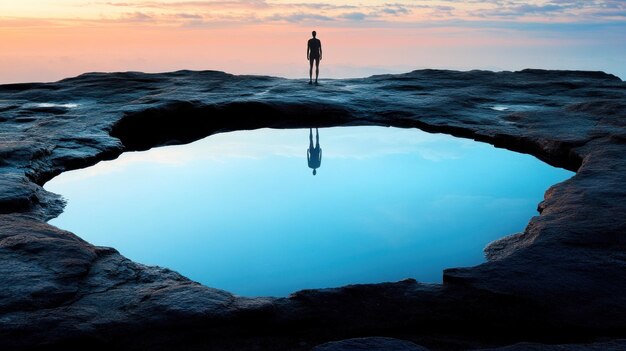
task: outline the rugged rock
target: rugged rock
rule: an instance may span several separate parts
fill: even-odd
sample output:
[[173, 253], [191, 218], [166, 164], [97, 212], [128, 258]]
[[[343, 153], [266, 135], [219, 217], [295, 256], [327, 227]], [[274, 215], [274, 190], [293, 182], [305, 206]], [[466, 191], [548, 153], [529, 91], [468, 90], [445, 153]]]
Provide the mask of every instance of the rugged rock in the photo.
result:
[[[626, 335], [626, 84], [616, 77], [600, 72], [523, 70], [519, 72], [455, 71], [422, 70], [400, 75], [383, 75], [362, 79], [326, 80], [319, 86], [308, 87], [306, 81], [256, 76], [235, 76], [220, 72], [126, 73], [91, 73], [53, 83], [0, 85], [0, 341], [0, 349], [91, 349], [306, 350], [333, 340], [379, 335], [395, 337], [435, 350], [468, 349], [505, 346], [525, 341], [544, 344], [520, 344], [553, 349], [549, 344], [572, 344], [592, 350], [598, 345], [621, 345], [620, 341], [606, 341]], [[452, 268], [443, 272], [443, 284], [423, 284], [410, 279], [400, 282], [294, 292], [289, 298], [244, 298], [200, 285], [168, 269], [142, 265], [124, 258], [113, 248], [96, 247], [45, 222], [62, 212], [63, 203], [58, 195], [43, 190], [42, 185], [57, 174], [119, 156], [123, 152], [192, 141], [216, 133], [242, 129], [316, 127], [343, 125], [375, 125], [413, 128], [470, 138], [514, 151], [529, 153], [552, 165], [578, 172], [571, 179], [551, 187], [524, 231], [499, 240], [486, 249], [489, 261], [476, 267]]]
[[532, 343], [521, 343], [494, 349], [483, 349], [479, 351], [621, 351], [626, 350], [626, 340], [613, 340], [615, 341], [600, 342], [588, 344], [575, 344], [551, 345]]
[[365, 338], [356, 338], [326, 343], [316, 347], [311, 351], [428, 351], [427, 349], [408, 341], [391, 338], [381, 337], [369, 337]]

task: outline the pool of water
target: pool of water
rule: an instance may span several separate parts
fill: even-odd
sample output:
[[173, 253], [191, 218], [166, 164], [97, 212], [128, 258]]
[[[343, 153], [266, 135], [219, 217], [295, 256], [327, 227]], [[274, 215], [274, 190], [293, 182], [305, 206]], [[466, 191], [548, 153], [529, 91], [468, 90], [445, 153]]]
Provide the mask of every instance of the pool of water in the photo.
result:
[[300, 289], [330, 287], [356, 283], [372, 283], [412, 278], [426, 282], [440, 282], [443, 268], [475, 265], [484, 261], [482, 250], [489, 242], [524, 229], [548, 187], [571, 176], [571, 172], [551, 167], [531, 156], [494, 148], [487, 144], [409, 129], [374, 127], [319, 128], [319, 148], [315, 129], [275, 130], [266, 129], [218, 134], [188, 145], [157, 148], [144, 152], [126, 153], [116, 160], [103, 162], [89, 168], [64, 173], [45, 184], [46, 189], [63, 195], [67, 200], [66, 212], [49, 223], [78, 234], [92, 244], [114, 247], [126, 256], [141, 263], [167, 267], [203, 284], [246, 296], [274, 295], [283, 296]]

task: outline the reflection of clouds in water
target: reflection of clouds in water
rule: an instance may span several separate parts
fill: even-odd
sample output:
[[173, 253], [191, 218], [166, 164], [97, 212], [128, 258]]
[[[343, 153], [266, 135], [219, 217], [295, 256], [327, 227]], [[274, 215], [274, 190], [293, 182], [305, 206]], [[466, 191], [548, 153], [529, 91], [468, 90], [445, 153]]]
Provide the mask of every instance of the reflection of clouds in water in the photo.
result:
[[467, 195], [451, 194], [447, 194], [439, 197], [434, 201], [432, 203], [433, 207], [437, 207], [448, 208], [452, 205], [457, 206], [466, 206], [479, 203], [483, 204], [490, 201], [494, 199], [494, 198], [490, 196], [476, 195]]
[[[432, 202], [430, 209], [436, 210], [431, 213], [436, 216], [448, 216], [450, 209], [456, 207], [471, 208], [483, 211], [494, 212], [498, 212], [502, 214], [503, 209], [510, 211], [514, 211], [521, 208], [526, 208], [537, 202], [529, 197], [503, 197], [495, 196], [473, 195], [448, 194], [438, 198]], [[436, 212], [438, 208], [442, 212]]]
[[357, 130], [346, 133], [337, 133], [324, 138], [325, 142], [338, 141], [336, 149], [332, 150], [335, 157], [348, 158], [369, 158], [397, 154], [404, 154], [415, 153], [427, 160], [436, 161], [444, 159], [455, 159], [461, 156], [460, 147], [476, 147], [476, 143], [469, 140], [455, 138], [445, 134], [431, 134], [414, 129], [386, 128], [381, 134], [381, 127], [362, 127]]
[[[189, 145], [163, 147], [144, 152], [125, 153], [117, 160], [78, 171], [75, 176], [86, 179], [72, 179], [71, 172], [50, 183], [48, 189], [67, 196], [69, 202], [65, 213], [50, 224], [86, 235], [85, 239], [98, 245], [118, 247], [136, 261], [167, 266], [203, 283], [248, 295], [285, 294], [302, 288], [397, 280], [409, 276], [425, 281], [440, 281], [443, 268], [473, 265], [483, 261], [481, 249], [490, 241], [524, 229], [547, 185], [558, 178], [550, 174], [563, 173], [528, 157], [501, 152], [481, 143], [411, 130], [374, 127], [320, 129], [320, 140], [325, 156], [332, 157], [315, 179], [305, 164], [309, 137], [309, 129], [272, 131], [266, 130], [220, 134]], [[434, 163], [422, 157], [458, 157], [462, 159]], [[137, 229], [130, 240], [124, 229], [130, 227]], [[320, 282], [303, 284], [302, 277]], [[180, 235], [172, 235], [172, 228], [179, 228]], [[281, 272], [278, 282], [273, 272]], [[359, 160], [386, 154], [390, 156]]]
[[[424, 230], [420, 212], [416, 214], [414, 206], [407, 203], [385, 203], [385, 206], [381, 206], [377, 207], [375, 212], [369, 212], [365, 215], [359, 218], [362, 226], [362, 230], [361, 234], [370, 237], [374, 237], [392, 247], [401, 247], [410, 243], [418, 239], [415, 234]], [[399, 228], [392, 231], [389, 230], [390, 227]]]
[[479, 203], [483, 206], [496, 209], [501, 206], [521, 205], [528, 199], [524, 198], [507, 198], [490, 196], [480, 195], [470, 195], [449, 194], [440, 197], [432, 203], [434, 206], [448, 208], [452, 205], [460, 205], [464, 206]]
[[[406, 129], [375, 127], [339, 127], [320, 129], [320, 145], [324, 151], [324, 159], [337, 158], [366, 159], [396, 154], [404, 154], [415, 153], [428, 160], [456, 159], [460, 157], [459, 148], [474, 144], [475, 142], [440, 134], [430, 134], [414, 129]], [[309, 139], [309, 129], [283, 130], [276, 131], [267, 129], [253, 132], [242, 131], [212, 136], [196, 145], [201, 150], [196, 157], [206, 158], [206, 154], [213, 153], [212, 159], [238, 157], [244, 157], [258, 159], [264, 158], [270, 155], [275, 156], [300, 158], [306, 155]]]
[[537, 202], [536, 200], [532, 200], [529, 198], [493, 198], [484, 206], [490, 210], [497, 211], [501, 211], [505, 209], [510, 211], [512, 209], [526, 207], [530, 204], [531, 206]]
[[181, 166], [186, 164], [194, 158], [182, 150], [175, 150], [174, 147], [168, 148], [158, 148], [144, 152], [129, 152], [122, 154], [119, 158], [109, 161], [102, 161], [93, 166], [83, 169], [75, 170], [63, 173], [61, 177], [54, 178], [52, 182], [56, 184], [66, 184], [75, 181], [89, 178], [97, 176], [124, 172], [128, 168], [133, 166], [148, 165]]
[[[377, 238], [392, 247], [402, 247], [423, 238], [442, 235], [441, 223], [446, 223], [446, 227], [467, 228], [468, 218], [458, 215], [462, 213], [477, 218], [490, 218], [487, 214], [498, 213], [500, 218], [514, 218], [536, 204], [537, 200], [531, 196], [527, 197], [507, 197], [476, 195], [447, 194], [429, 201], [421, 198], [421, 207], [416, 207], [414, 202], [385, 203], [384, 207], [378, 207], [375, 212], [370, 213], [358, 218], [362, 225], [362, 234]], [[389, 231], [389, 227], [402, 228], [402, 230]]]
[[[272, 156], [292, 158], [305, 158], [309, 140], [309, 129], [274, 130], [262, 129], [253, 131], [240, 131], [217, 134], [191, 144], [161, 147], [142, 152], [130, 152], [122, 154], [117, 160], [105, 161], [86, 169], [65, 174], [62, 181], [67, 182], [99, 175], [125, 171], [130, 166], [157, 165], [179, 167], [199, 162], [211, 162], [220, 165], [234, 159], [244, 159], [259, 160]], [[381, 127], [339, 127], [320, 129], [320, 145], [324, 151], [324, 159], [369, 159], [393, 155], [415, 154], [426, 160], [435, 162], [461, 158], [464, 149], [476, 147], [476, 142], [457, 138], [441, 134], [430, 134], [414, 129], [385, 128]]]

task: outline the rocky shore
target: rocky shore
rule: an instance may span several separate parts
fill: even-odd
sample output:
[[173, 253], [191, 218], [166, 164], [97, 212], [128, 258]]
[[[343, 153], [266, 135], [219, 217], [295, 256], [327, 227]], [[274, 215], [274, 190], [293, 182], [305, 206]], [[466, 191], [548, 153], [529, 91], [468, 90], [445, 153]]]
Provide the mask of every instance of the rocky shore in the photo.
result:
[[[0, 332], [0, 350], [86, 349], [163, 350], [379, 350], [381, 346], [390, 350], [528, 349], [565, 350], [626, 349], [626, 299], [626, 84], [614, 76], [600, 72], [526, 70], [511, 72], [421, 70], [399, 75], [385, 75], [359, 79], [323, 80], [319, 86], [307, 86], [306, 81], [260, 76], [236, 76], [214, 71], [183, 71], [159, 74], [128, 73], [90, 73], [56, 82], [0, 85]], [[86, 167], [126, 152], [194, 141], [212, 134], [242, 129], [319, 127], [345, 125], [374, 125], [413, 128], [473, 139], [518, 152], [529, 153], [552, 165], [577, 172], [573, 178], [549, 188], [523, 233], [507, 233], [484, 249], [489, 261], [476, 267], [452, 268], [443, 271], [443, 284], [423, 284], [414, 280], [295, 292], [287, 298], [245, 298], [198, 284], [166, 268], [146, 266], [126, 259], [113, 248], [97, 247], [79, 238], [81, 233], [71, 233], [45, 223], [63, 211], [63, 199], [41, 188], [46, 182], [63, 171]]]

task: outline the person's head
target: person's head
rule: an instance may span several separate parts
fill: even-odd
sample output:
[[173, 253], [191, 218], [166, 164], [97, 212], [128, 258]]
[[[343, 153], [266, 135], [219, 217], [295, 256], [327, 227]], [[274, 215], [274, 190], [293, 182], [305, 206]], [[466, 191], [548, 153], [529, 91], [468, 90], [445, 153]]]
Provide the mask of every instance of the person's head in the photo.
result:
[[317, 33], [315, 32], [317, 31], [312, 31], [312, 35], [315, 39]]
[[312, 175], [313, 174], [315, 177], [316, 173], [316, 169], [313, 169]]

